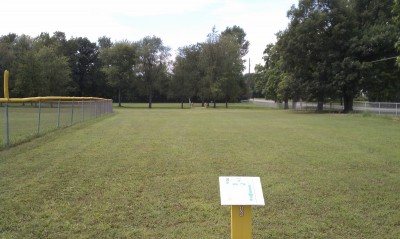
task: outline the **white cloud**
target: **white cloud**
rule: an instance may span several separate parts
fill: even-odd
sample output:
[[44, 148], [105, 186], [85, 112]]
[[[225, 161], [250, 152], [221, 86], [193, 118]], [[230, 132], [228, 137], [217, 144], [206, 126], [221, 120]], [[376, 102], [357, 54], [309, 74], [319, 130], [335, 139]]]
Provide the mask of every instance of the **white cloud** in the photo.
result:
[[112, 4], [112, 10], [114, 14], [122, 14], [130, 16], [134, 16], [138, 17], [143, 16], [157, 16], [171, 14], [177, 14], [187, 12], [196, 11], [203, 8], [216, 1], [216, 0], [189, 1], [185, 0], [170, 0], [166, 1], [158, 0], [150, 0], [142, 1], [138, 0], [134, 1], [114, 0]]
[[225, 0], [223, 5], [214, 11], [214, 15], [218, 21], [218, 25], [224, 27], [237, 25], [243, 28], [247, 34], [246, 38], [250, 41], [249, 54], [245, 57], [251, 59], [252, 68], [254, 68], [255, 64], [262, 64], [263, 62], [262, 58], [264, 50], [267, 44], [276, 42], [275, 33], [286, 28], [289, 20], [286, 17], [286, 12], [290, 7], [294, 1], [289, 0], [277, 2], [278, 1], [255, 1]]

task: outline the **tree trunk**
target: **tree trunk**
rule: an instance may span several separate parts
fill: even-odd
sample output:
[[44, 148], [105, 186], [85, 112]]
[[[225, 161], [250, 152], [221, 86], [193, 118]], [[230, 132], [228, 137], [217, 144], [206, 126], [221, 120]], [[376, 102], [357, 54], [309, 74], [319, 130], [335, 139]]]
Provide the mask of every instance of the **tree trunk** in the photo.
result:
[[343, 98], [344, 100], [344, 108], [343, 113], [348, 113], [353, 111], [353, 99], [354, 99], [353, 95], [350, 95], [344, 94]]
[[148, 108], [151, 109], [152, 107], [152, 94], [149, 94], [149, 103]]
[[285, 99], [284, 102], [284, 109], [289, 109], [288, 100], [289, 99]]
[[297, 101], [298, 100], [293, 99], [292, 104], [292, 109], [295, 110], [296, 108], [297, 103], [296, 105]]
[[317, 106], [317, 110], [315, 111], [322, 113], [323, 111], [323, 101], [318, 101]]
[[228, 100], [226, 100], [226, 108], [228, 108]]
[[216, 108], [216, 101], [214, 100], [213, 102], [214, 106], [212, 107]]
[[118, 107], [119, 107], [123, 106], [121, 104], [121, 89], [118, 89]]
[[318, 112], [322, 113], [323, 111], [323, 105], [324, 97], [323, 96], [319, 96], [317, 100], [318, 100], [317, 107], [317, 112]]
[[183, 109], [184, 101], [182, 98], [181, 103], [181, 109]]

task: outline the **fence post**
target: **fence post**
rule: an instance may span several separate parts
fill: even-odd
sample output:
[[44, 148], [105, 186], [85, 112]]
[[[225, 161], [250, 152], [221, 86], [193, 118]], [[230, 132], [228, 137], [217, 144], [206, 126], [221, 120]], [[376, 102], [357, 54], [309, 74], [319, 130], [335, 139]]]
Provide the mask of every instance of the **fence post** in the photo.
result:
[[84, 120], [84, 101], [82, 98], [82, 123]]
[[40, 134], [40, 130], [41, 116], [41, 101], [39, 101], [38, 117], [38, 123], [37, 132], [38, 136]]
[[5, 106], [6, 122], [6, 145], [9, 146], [9, 120], [8, 107], [8, 103], [6, 103]]
[[381, 113], [381, 107], [379, 106], [381, 106], [380, 102], [378, 103], [379, 109], [379, 116]]
[[95, 118], [97, 118], [97, 101], [94, 101], [94, 106]]
[[57, 124], [57, 128], [60, 128], [60, 100], [58, 100], [58, 115]]
[[73, 123], [74, 109], [74, 102], [72, 99], [72, 102], [71, 109], [72, 107], [71, 111], [72, 109], [71, 116], [71, 124], [70, 125], [74, 124]]
[[92, 102], [93, 101], [89, 100], [89, 119], [93, 118], [92, 117]]

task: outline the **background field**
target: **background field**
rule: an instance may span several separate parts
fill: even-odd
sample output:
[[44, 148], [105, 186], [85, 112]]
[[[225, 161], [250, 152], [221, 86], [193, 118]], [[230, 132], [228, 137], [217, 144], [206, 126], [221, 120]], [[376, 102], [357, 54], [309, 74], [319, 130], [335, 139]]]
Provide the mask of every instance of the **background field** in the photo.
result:
[[0, 238], [214, 238], [230, 238], [230, 208], [220, 206], [218, 176], [261, 176], [266, 206], [253, 208], [253, 238], [397, 238], [400, 233], [400, 122], [381, 118], [356, 115], [295, 113], [243, 105], [234, 105], [229, 109], [178, 109], [179, 105], [156, 105], [150, 110], [141, 105], [129, 105], [102, 119], [53, 132], [24, 144], [0, 152]]

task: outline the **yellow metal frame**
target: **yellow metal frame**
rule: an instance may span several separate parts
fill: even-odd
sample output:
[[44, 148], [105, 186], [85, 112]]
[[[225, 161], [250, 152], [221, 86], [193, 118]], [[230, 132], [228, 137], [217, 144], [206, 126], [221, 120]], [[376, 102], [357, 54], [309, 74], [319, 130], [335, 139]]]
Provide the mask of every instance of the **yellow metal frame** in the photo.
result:
[[109, 99], [93, 97], [75, 97], [55, 96], [48, 96], [46, 97], [39, 97], [19, 98], [0, 98], [0, 103], [21, 103], [30, 102], [49, 101], [59, 101], [57, 100], [64, 101], [102, 101], [100, 100], [107, 101], [112, 101]]
[[4, 75], [4, 98], [8, 98], [7, 99], [9, 98], [8, 85], [9, 74], [8, 70], [5, 70]]
[[57, 100], [64, 101], [111, 101], [111, 99], [107, 99], [95, 97], [74, 97], [56, 96], [38, 97], [18, 98], [9, 98], [9, 89], [8, 85], [9, 73], [6, 69], [4, 75], [4, 98], [0, 98], [0, 103], [24, 103], [29, 102], [50, 101], [59, 101]]
[[250, 205], [243, 206], [233, 205], [235, 206], [231, 206], [231, 239], [251, 239], [252, 237], [252, 209]]

